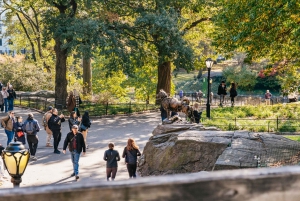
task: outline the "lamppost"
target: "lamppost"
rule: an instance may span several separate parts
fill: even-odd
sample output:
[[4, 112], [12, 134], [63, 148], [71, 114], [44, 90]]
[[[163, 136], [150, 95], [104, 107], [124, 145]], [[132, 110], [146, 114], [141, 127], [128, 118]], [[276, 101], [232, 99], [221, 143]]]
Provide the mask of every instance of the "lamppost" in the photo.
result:
[[206, 59], [205, 64], [206, 62], [206, 66], [208, 70], [208, 75], [207, 80], [208, 84], [207, 95], [206, 114], [207, 118], [210, 118], [210, 72], [213, 65], [213, 60], [211, 58], [207, 58], [209, 59]]
[[22, 178], [23, 173], [24, 173], [28, 163], [30, 155], [29, 151], [25, 148], [23, 144], [15, 141], [10, 143], [3, 152], [1, 156], [2, 156], [4, 163], [5, 166], [7, 170], [11, 177], [11, 183], [12, 181], [14, 187], [19, 187], [19, 186], [22, 181], [21, 176]]

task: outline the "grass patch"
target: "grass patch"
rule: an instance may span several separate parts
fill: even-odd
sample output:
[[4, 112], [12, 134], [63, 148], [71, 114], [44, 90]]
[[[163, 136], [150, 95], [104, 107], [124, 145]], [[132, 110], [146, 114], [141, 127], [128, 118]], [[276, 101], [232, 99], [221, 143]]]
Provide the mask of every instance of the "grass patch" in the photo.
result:
[[298, 135], [291, 135], [287, 136], [283, 136], [291, 140], [300, 142], [300, 136]]
[[[272, 132], [276, 131], [283, 132], [300, 132], [300, 110], [297, 106], [300, 104], [290, 104], [286, 105], [262, 106], [248, 106], [216, 108], [211, 110], [211, 119], [203, 118], [202, 124], [210, 126], [215, 126], [223, 130], [247, 130], [255, 132]], [[206, 117], [206, 112], [203, 110], [203, 117]]]

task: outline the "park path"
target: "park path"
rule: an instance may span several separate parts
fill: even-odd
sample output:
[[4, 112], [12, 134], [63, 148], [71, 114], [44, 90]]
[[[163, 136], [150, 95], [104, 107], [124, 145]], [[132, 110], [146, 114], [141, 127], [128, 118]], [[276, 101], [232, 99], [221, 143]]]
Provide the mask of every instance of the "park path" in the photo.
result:
[[[146, 113], [127, 116], [118, 116], [103, 118], [92, 119], [92, 125], [88, 133], [88, 141], [89, 147], [85, 156], [81, 156], [79, 163], [79, 174], [80, 178], [77, 182], [89, 182], [106, 181], [106, 164], [103, 159], [104, 151], [107, 150], [107, 145], [110, 141], [115, 143], [115, 150], [118, 150], [121, 155], [129, 137], [134, 138], [142, 151], [148, 140], [153, 130], [160, 122], [160, 112], [155, 112], [153, 113]], [[19, 187], [24, 187], [55, 184], [67, 184], [75, 182], [74, 177], [70, 177], [72, 170], [72, 165], [69, 152], [68, 150], [66, 154], [53, 154], [53, 148], [45, 147], [46, 141], [46, 132], [42, 127], [42, 130], [38, 133], [39, 139], [38, 149], [36, 155], [38, 159], [36, 162], [30, 161], [24, 174], [22, 177], [22, 182]], [[27, 109], [15, 108], [16, 115], [22, 116], [24, 121], [26, 120], [27, 116], [30, 112], [34, 114], [34, 118], [38, 120], [41, 127], [43, 114]], [[121, 180], [128, 179], [128, 174], [123, 157], [119, 163], [119, 165], [116, 180]], [[62, 139], [58, 149], [62, 151], [63, 142], [67, 133], [69, 132], [68, 121], [62, 123]], [[7, 174], [5, 179], [3, 179], [2, 184], [0, 188], [11, 188], [10, 176]], [[7, 137], [2, 127], [0, 130], [0, 144], [6, 145]], [[4, 117], [6, 113], [0, 113], [0, 118]]]

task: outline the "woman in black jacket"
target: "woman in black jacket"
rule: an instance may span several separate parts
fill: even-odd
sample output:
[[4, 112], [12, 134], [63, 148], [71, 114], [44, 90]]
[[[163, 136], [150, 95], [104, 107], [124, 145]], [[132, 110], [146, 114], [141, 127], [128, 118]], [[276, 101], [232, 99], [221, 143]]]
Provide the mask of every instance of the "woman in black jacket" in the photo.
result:
[[231, 101], [231, 106], [233, 107], [234, 106], [234, 102], [235, 100], [234, 99], [237, 95], [236, 84], [235, 83], [231, 83], [230, 93]]
[[70, 116], [69, 121], [68, 119], [70, 131], [72, 131], [72, 126], [75, 125], [79, 126], [81, 118], [77, 117], [75, 110], [74, 112], [73, 110], [70, 114]]
[[124, 159], [125, 157], [125, 161], [129, 175], [129, 178], [136, 178], [137, 160], [137, 156], [140, 156], [141, 154], [139, 150], [139, 148], [136, 144], [134, 140], [135, 139], [129, 138], [127, 144], [127, 145], [124, 149], [122, 156]]
[[88, 149], [87, 138], [88, 129], [90, 128], [91, 124], [91, 122], [89, 116], [89, 112], [87, 111], [86, 110], [83, 116], [82, 115], [80, 130], [84, 138], [85, 144], [86, 144], [86, 148]]

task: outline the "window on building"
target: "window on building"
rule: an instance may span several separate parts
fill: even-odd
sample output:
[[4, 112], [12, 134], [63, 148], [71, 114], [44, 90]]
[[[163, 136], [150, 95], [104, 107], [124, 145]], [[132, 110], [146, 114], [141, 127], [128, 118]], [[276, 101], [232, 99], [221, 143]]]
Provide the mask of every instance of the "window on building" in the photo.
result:
[[0, 46], [2, 46], [2, 38], [0, 38]]

